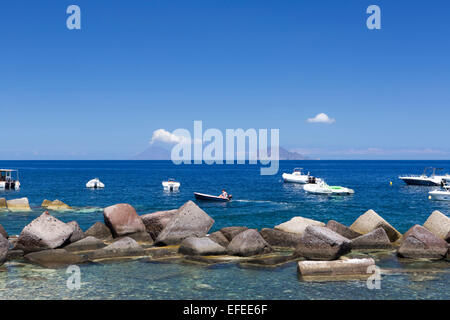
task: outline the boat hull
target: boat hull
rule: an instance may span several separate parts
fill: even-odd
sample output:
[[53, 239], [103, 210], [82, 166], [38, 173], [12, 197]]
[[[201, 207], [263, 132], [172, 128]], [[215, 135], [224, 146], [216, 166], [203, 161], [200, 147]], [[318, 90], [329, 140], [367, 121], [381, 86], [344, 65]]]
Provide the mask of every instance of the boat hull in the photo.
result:
[[13, 181], [9, 182], [3, 181], [1, 182], [0, 183], [0, 190], [18, 190], [20, 189], [20, 185], [19, 181]]
[[209, 195], [208, 194], [196, 193], [194, 191], [194, 195], [197, 200], [208, 201], [223, 202], [227, 202], [231, 200], [231, 196], [228, 198], [221, 198], [217, 196]]
[[296, 175], [284, 173], [282, 176], [284, 182], [288, 183], [292, 183], [307, 184], [309, 180], [309, 176], [305, 175]]
[[430, 198], [433, 200], [446, 201], [450, 201], [450, 191], [431, 191], [430, 193], [429, 191]]
[[408, 185], [412, 185], [431, 186], [437, 186], [441, 185], [442, 182], [428, 179], [418, 178], [408, 177], [410, 178], [399, 178], [402, 180]]
[[178, 182], [163, 182], [162, 184], [165, 191], [178, 191], [179, 187], [180, 187], [180, 183]]

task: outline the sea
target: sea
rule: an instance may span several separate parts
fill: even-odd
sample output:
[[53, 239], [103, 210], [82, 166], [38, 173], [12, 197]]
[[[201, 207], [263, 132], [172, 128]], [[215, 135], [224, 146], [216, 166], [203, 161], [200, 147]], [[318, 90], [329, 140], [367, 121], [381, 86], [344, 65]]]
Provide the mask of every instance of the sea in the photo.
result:
[[[407, 174], [421, 174], [424, 168], [429, 166], [443, 168], [450, 173], [450, 161], [281, 161], [279, 174], [271, 176], [260, 175], [260, 166], [249, 164], [219, 165], [176, 165], [169, 161], [0, 161], [0, 168], [19, 169], [21, 187], [20, 191], [0, 191], [0, 196], [9, 199], [27, 197], [33, 210], [28, 212], [0, 212], [0, 223], [10, 235], [19, 234], [24, 226], [44, 212], [40, 205], [44, 199], [53, 200], [58, 199], [72, 206], [74, 210], [63, 212], [51, 212], [54, 216], [65, 222], [76, 220], [84, 231], [97, 221], [103, 221], [103, 208], [118, 203], [129, 203], [141, 214], [177, 208], [189, 200], [195, 201], [194, 192], [219, 195], [224, 188], [234, 199], [226, 203], [196, 203], [215, 220], [211, 233], [227, 226], [244, 226], [257, 229], [271, 228], [296, 216], [301, 216], [325, 222], [332, 219], [348, 225], [369, 209], [373, 209], [398, 230], [403, 233], [416, 224], [423, 224], [429, 215], [436, 209], [450, 217], [450, 202], [429, 200], [428, 192], [436, 187], [407, 186], [397, 176]], [[381, 270], [389, 270], [382, 274], [379, 288], [369, 287], [365, 281], [331, 281], [309, 282], [298, 279], [296, 262], [276, 267], [257, 268], [238, 264], [218, 264], [207, 266], [183, 263], [155, 263], [144, 259], [110, 263], [95, 263], [80, 265], [81, 284], [79, 290], [66, 285], [70, 275], [65, 268], [47, 269], [17, 261], [8, 262], [0, 267], [0, 299], [371, 299], [450, 299], [450, 262], [419, 260], [414, 261], [400, 260], [392, 253], [372, 254]], [[355, 195], [334, 197], [306, 194], [301, 185], [284, 183], [280, 175], [284, 172], [291, 172], [298, 167], [316, 177], [322, 178], [330, 185], [339, 185], [354, 189]], [[179, 192], [164, 192], [161, 182], [171, 177], [181, 182]], [[97, 177], [107, 186], [102, 190], [90, 190], [85, 187], [86, 182]]]

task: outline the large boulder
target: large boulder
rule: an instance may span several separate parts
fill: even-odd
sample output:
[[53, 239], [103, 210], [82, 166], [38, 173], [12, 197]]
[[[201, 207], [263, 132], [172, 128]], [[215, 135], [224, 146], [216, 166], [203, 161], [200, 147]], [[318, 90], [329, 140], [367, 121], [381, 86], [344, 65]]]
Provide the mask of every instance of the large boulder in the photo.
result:
[[91, 236], [88, 236], [76, 242], [70, 244], [64, 247], [65, 250], [70, 251], [82, 251], [95, 250], [100, 249], [106, 247], [106, 246], [103, 241]]
[[310, 225], [320, 226], [324, 226], [326, 225], [322, 222], [302, 217], [295, 217], [290, 220], [274, 227], [274, 229], [275, 229], [287, 232], [296, 233], [301, 235], [305, 231], [306, 227]]
[[112, 235], [111, 231], [106, 225], [101, 222], [96, 222], [96, 223], [89, 228], [89, 229], [84, 232], [84, 236], [86, 237], [91, 236], [97, 238], [97, 239], [108, 240], [112, 239]]
[[419, 225], [415, 225], [405, 233], [402, 243], [397, 252], [398, 255], [405, 258], [420, 258], [437, 259], [441, 259], [445, 258], [448, 250], [448, 246], [447, 242], [440, 238], [435, 235], [427, 229]]
[[372, 274], [368, 268], [376, 265], [373, 258], [365, 258], [363, 259], [351, 259], [331, 261], [298, 261], [298, 272], [300, 277], [333, 277], [335, 278], [339, 276], [351, 276], [349, 277], [369, 276]]
[[3, 209], [7, 209], [7, 202], [5, 198], [0, 198], [0, 210]]
[[29, 203], [28, 198], [24, 197], [24, 198], [15, 199], [11, 200], [7, 200], [7, 206], [8, 210], [13, 211], [30, 211], [31, 209]]
[[143, 215], [141, 217], [142, 221], [144, 224], [147, 232], [149, 233], [153, 240], [155, 240], [161, 232], [167, 225], [172, 218], [178, 213], [178, 209], [171, 210], [165, 211], [160, 211]]
[[271, 246], [267, 243], [257, 230], [253, 229], [249, 229], [242, 232], [235, 236], [229, 244], [227, 248], [227, 252], [231, 255], [242, 256], [249, 256], [261, 254], [271, 252], [272, 250]]
[[178, 244], [187, 237], [204, 237], [208, 233], [214, 222], [214, 220], [192, 201], [189, 201], [179, 208], [178, 213], [166, 226], [158, 236], [155, 242], [158, 244], [169, 245]]
[[10, 244], [8, 240], [2, 235], [0, 233], [0, 265], [1, 265], [5, 262], [8, 252]]
[[69, 210], [73, 209], [70, 206], [59, 200], [50, 201], [45, 199], [41, 205], [41, 207], [51, 210], [58, 211]]
[[368, 249], [372, 250], [391, 249], [392, 245], [384, 229], [380, 227], [366, 234], [360, 236], [352, 240], [352, 249], [361, 250]]
[[296, 251], [297, 255], [313, 260], [335, 260], [351, 251], [351, 241], [335, 232], [325, 227], [310, 225], [305, 230], [300, 243]]
[[359, 217], [350, 227], [352, 230], [361, 234], [365, 234], [370, 232], [380, 227], [382, 227], [386, 232], [391, 242], [393, 242], [401, 238], [401, 234], [385, 220], [380, 216], [373, 210], [369, 210]]
[[247, 227], [239, 226], [230, 226], [232, 227], [227, 227], [220, 229], [220, 231], [225, 237], [228, 241], [231, 241], [235, 236], [244, 231], [248, 230], [248, 228]]
[[35, 264], [48, 268], [54, 268], [61, 267], [69, 265], [74, 265], [83, 263], [87, 261], [84, 257], [68, 252], [63, 249], [50, 249], [37, 252], [33, 252], [25, 255], [24, 258], [28, 261]]
[[302, 236], [298, 234], [287, 232], [275, 229], [263, 228], [260, 232], [261, 235], [266, 241], [269, 245], [277, 247], [282, 247], [295, 248], [301, 243]]
[[7, 239], [9, 236], [5, 229], [4, 229], [2, 225], [0, 225], [0, 235], [1, 235], [5, 238]]
[[103, 213], [105, 224], [110, 228], [112, 233], [114, 237], [145, 231], [145, 226], [141, 219], [137, 214], [135, 210], [131, 205], [127, 204], [118, 204], [105, 208]]
[[450, 218], [445, 215], [439, 211], [436, 210], [430, 215], [426, 221], [423, 226], [438, 237], [450, 242]]
[[197, 238], [195, 237], [190, 237], [183, 240], [180, 245], [179, 249], [179, 253], [187, 255], [219, 255], [226, 254], [227, 250], [222, 246], [212, 240], [208, 237]]
[[83, 237], [84, 239], [84, 234], [78, 223], [76, 221], [72, 221], [67, 223], [67, 225], [68, 225], [72, 228], [73, 232], [70, 238], [69, 237], [69, 242], [72, 243], [82, 239]]
[[211, 240], [226, 248], [228, 246], [229, 242], [229, 240], [224, 236], [222, 232], [218, 231], [215, 232], [210, 234], [209, 237]]
[[64, 244], [71, 236], [73, 232], [73, 228], [65, 223], [45, 212], [25, 227], [20, 234], [15, 247], [26, 252], [37, 251], [57, 248]]
[[329, 220], [326, 226], [326, 227], [339, 234], [348, 239], [353, 239], [358, 237], [362, 235], [361, 234], [340, 223], [334, 220]]
[[134, 240], [128, 237], [124, 237], [103, 248], [86, 254], [87, 257], [91, 260], [103, 259], [112, 258], [121, 258], [126, 257], [141, 256], [145, 255], [145, 250]]

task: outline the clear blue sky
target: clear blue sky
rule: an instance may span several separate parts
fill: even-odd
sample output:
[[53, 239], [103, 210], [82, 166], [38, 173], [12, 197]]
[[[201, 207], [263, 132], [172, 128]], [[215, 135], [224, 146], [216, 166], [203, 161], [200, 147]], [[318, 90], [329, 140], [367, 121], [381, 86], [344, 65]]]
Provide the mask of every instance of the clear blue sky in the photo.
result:
[[[19, 1], [4, 1], [0, 7], [0, 108], [2, 120], [1, 159], [127, 159], [146, 148], [154, 130], [184, 128], [192, 130], [193, 120], [202, 120], [206, 128], [279, 128], [281, 145], [321, 158], [450, 159], [449, 125], [450, 121], [450, 3], [446, 1], [380, 1], [376, 0], [316, 1], [207, 0], [109, 1]], [[382, 30], [367, 30], [365, 10], [371, 3], [381, 6]], [[66, 29], [66, 7], [74, 3], [81, 7], [82, 30]], [[337, 120], [332, 124], [307, 123], [307, 119], [323, 112]]]

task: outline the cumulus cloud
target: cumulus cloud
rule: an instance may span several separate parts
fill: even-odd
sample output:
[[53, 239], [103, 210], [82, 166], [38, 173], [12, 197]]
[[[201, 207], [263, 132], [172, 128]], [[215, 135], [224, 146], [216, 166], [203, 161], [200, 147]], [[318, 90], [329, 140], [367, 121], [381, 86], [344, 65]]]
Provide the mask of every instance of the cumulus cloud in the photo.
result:
[[164, 129], [159, 129], [154, 131], [151, 139], [150, 144], [152, 144], [156, 142], [159, 142], [171, 144], [186, 143], [190, 143], [190, 138], [188, 137], [183, 136], [174, 134]]
[[323, 113], [319, 113], [313, 118], [309, 118], [307, 121], [310, 123], [322, 123], [331, 124], [335, 122], [335, 119], [329, 117], [327, 114]]

